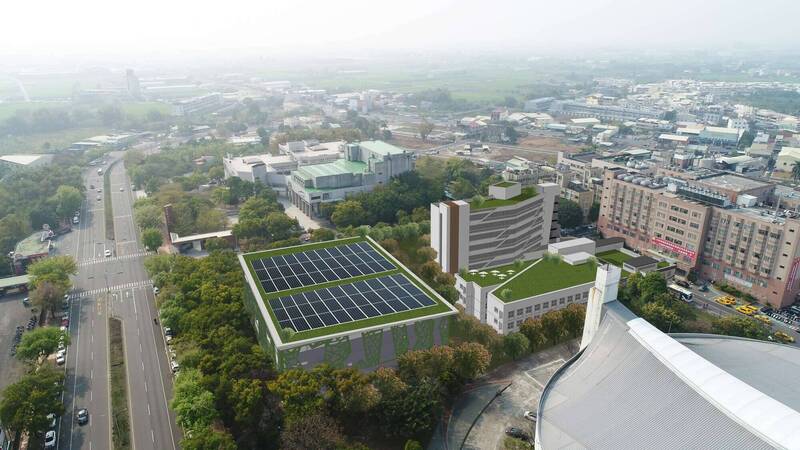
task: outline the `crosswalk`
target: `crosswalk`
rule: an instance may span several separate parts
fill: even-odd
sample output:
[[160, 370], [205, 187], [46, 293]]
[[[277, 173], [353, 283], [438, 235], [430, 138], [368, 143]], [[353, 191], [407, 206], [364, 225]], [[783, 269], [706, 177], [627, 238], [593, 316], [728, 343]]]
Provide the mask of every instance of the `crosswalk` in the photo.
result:
[[153, 254], [153, 252], [144, 251], [140, 251], [135, 253], [119, 256], [104, 258], [95, 258], [87, 259], [83, 260], [78, 263], [78, 267], [85, 267], [91, 265], [109, 262], [125, 260], [137, 258]]
[[152, 281], [148, 280], [140, 280], [142, 281], [130, 282], [124, 284], [94, 289], [86, 291], [82, 291], [70, 294], [70, 298], [74, 299], [90, 297], [107, 292], [117, 291], [145, 287], [152, 287]]

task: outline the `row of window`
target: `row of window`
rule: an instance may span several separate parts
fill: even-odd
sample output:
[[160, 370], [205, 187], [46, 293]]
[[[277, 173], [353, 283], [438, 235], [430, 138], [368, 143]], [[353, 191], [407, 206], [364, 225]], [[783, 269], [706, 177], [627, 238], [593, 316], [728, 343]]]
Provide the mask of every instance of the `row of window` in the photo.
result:
[[[538, 312], [544, 312], [549, 309], [554, 308], [559, 305], [569, 304], [581, 300], [587, 300], [589, 294], [588, 291], [581, 294], [570, 295], [539, 304], [523, 308], [519, 308], [515, 311], [510, 311], [506, 314], [509, 320], [506, 326], [509, 330], [520, 326], [526, 319], [533, 317], [538, 317], [540, 313]], [[498, 308], [495, 306], [495, 312], [498, 313]], [[498, 323], [496, 316], [493, 322]], [[517, 320], [513, 320], [516, 316]]]

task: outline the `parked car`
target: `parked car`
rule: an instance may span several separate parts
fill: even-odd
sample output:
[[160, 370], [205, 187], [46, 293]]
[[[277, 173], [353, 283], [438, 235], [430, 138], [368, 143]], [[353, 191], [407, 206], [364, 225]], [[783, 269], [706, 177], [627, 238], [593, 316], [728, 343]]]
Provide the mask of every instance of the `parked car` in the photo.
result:
[[514, 427], [509, 427], [505, 429], [505, 434], [509, 436], [517, 438], [526, 441], [530, 439], [530, 436], [524, 431], [518, 428]]
[[164, 327], [164, 332], [165, 336], [174, 336], [174, 331], [169, 327]]
[[45, 439], [45, 449], [52, 449], [56, 447], [56, 434], [55, 430], [51, 430], [46, 432]]
[[53, 413], [47, 414], [47, 418], [49, 422], [49, 427], [51, 430], [56, 428], [57, 422], [57, 416]]
[[532, 411], [524, 411], [523, 417], [531, 421], [536, 422], [537, 420], [537, 416], [536, 412]]
[[170, 365], [173, 373], [177, 373], [180, 369], [180, 365], [175, 361], [172, 361]]
[[107, 249], [106, 251], [105, 249], [104, 256], [107, 257], [111, 257], [112, 255], [112, 254], [111, 250]]
[[159, 292], [159, 288], [156, 286], [154, 286], [153, 288], [153, 292], [156, 296]]
[[66, 354], [65, 350], [59, 350], [56, 357], [56, 362], [58, 365], [62, 365], [65, 363], [66, 359]]
[[77, 416], [77, 420], [80, 426], [81, 425], [85, 425], [89, 420], [89, 414], [87, 408], [83, 408], [78, 411]]

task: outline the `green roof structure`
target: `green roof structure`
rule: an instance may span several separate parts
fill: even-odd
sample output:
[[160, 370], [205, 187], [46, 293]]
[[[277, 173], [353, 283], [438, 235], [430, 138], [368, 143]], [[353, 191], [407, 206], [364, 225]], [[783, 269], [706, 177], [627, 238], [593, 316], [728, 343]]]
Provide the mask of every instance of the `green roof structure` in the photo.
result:
[[42, 239], [44, 231], [37, 231], [16, 244], [14, 252], [16, 259], [27, 258], [33, 256], [38, 256], [48, 254], [51, 244], [49, 239]]
[[470, 209], [473, 211], [484, 209], [514, 205], [521, 202], [535, 197], [537, 193], [535, 188], [531, 186], [522, 188], [520, 195], [507, 199], [483, 199], [481, 202], [474, 199], [470, 201]]
[[493, 292], [501, 300], [506, 303], [531, 297], [595, 281], [597, 264], [592, 260], [576, 265], [571, 265], [556, 258], [543, 258], [533, 263], [526, 269], [496, 288]]
[[[381, 327], [415, 318], [424, 318], [445, 313], [453, 314], [458, 311], [370, 238], [355, 237], [240, 255], [240, 261], [246, 272], [246, 278], [262, 316], [266, 313], [265, 321], [271, 324], [272, 334], [279, 345], [377, 327]], [[287, 319], [286, 314], [300, 314], [294, 308], [295, 303], [302, 310], [299, 301], [306, 302], [308, 298], [324, 300], [332, 292], [358, 292], [350, 298], [359, 297], [362, 302], [369, 297], [374, 301], [379, 302], [394, 295], [387, 290], [368, 292], [361, 290], [367, 283], [376, 284], [385, 282], [388, 277], [405, 282], [405, 288], [396, 288], [395, 291], [414, 291], [421, 302], [411, 310], [383, 311], [380, 315], [361, 318], [333, 324], [322, 324], [303, 330], [296, 330], [288, 335], [284, 331], [286, 327], [280, 324], [293, 323], [296, 317]], [[307, 267], [322, 267], [328, 263], [332, 268], [335, 260], [326, 260], [322, 263], [315, 259], [320, 254], [344, 254], [355, 244], [375, 258], [369, 263], [365, 257], [359, 266], [363, 274], [345, 273], [336, 268], [339, 279], [317, 281], [301, 274]], [[289, 259], [299, 262], [290, 264], [297, 273], [299, 284], [292, 285], [278, 284], [278, 278], [296, 277], [294, 273], [286, 275], [286, 263]], [[305, 306], [304, 319], [322, 319], [321, 315]], [[264, 264], [266, 260], [281, 261], [277, 268], [268, 267], [270, 263]], [[347, 257], [335, 256], [342, 265], [347, 263]], [[275, 269], [284, 273], [279, 277]], [[318, 276], [321, 270], [313, 275]]]
[[365, 173], [368, 169], [367, 164], [359, 161], [350, 161], [341, 159], [330, 163], [310, 165], [300, 167], [297, 171], [304, 180], [319, 177], [340, 175]]

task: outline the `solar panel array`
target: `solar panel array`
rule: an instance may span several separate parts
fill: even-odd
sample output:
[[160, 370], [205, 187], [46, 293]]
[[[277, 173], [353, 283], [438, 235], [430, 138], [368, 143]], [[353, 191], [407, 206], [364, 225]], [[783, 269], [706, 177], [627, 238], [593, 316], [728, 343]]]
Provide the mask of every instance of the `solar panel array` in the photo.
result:
[[366, 242], [358, 242], [349, 244], [253, 260], [251, 263], [257, 275], [259, 283], [267, 294], [280, 291], [382, 272], [392, 270], [396, 267]]
[[393, 274], [367, 280], [271, 299], [269, 303], [279, 322], [280, 328], [291, 328], [298, 332], [353, 321], [435, 305], [434, 301], [403, 274]]

